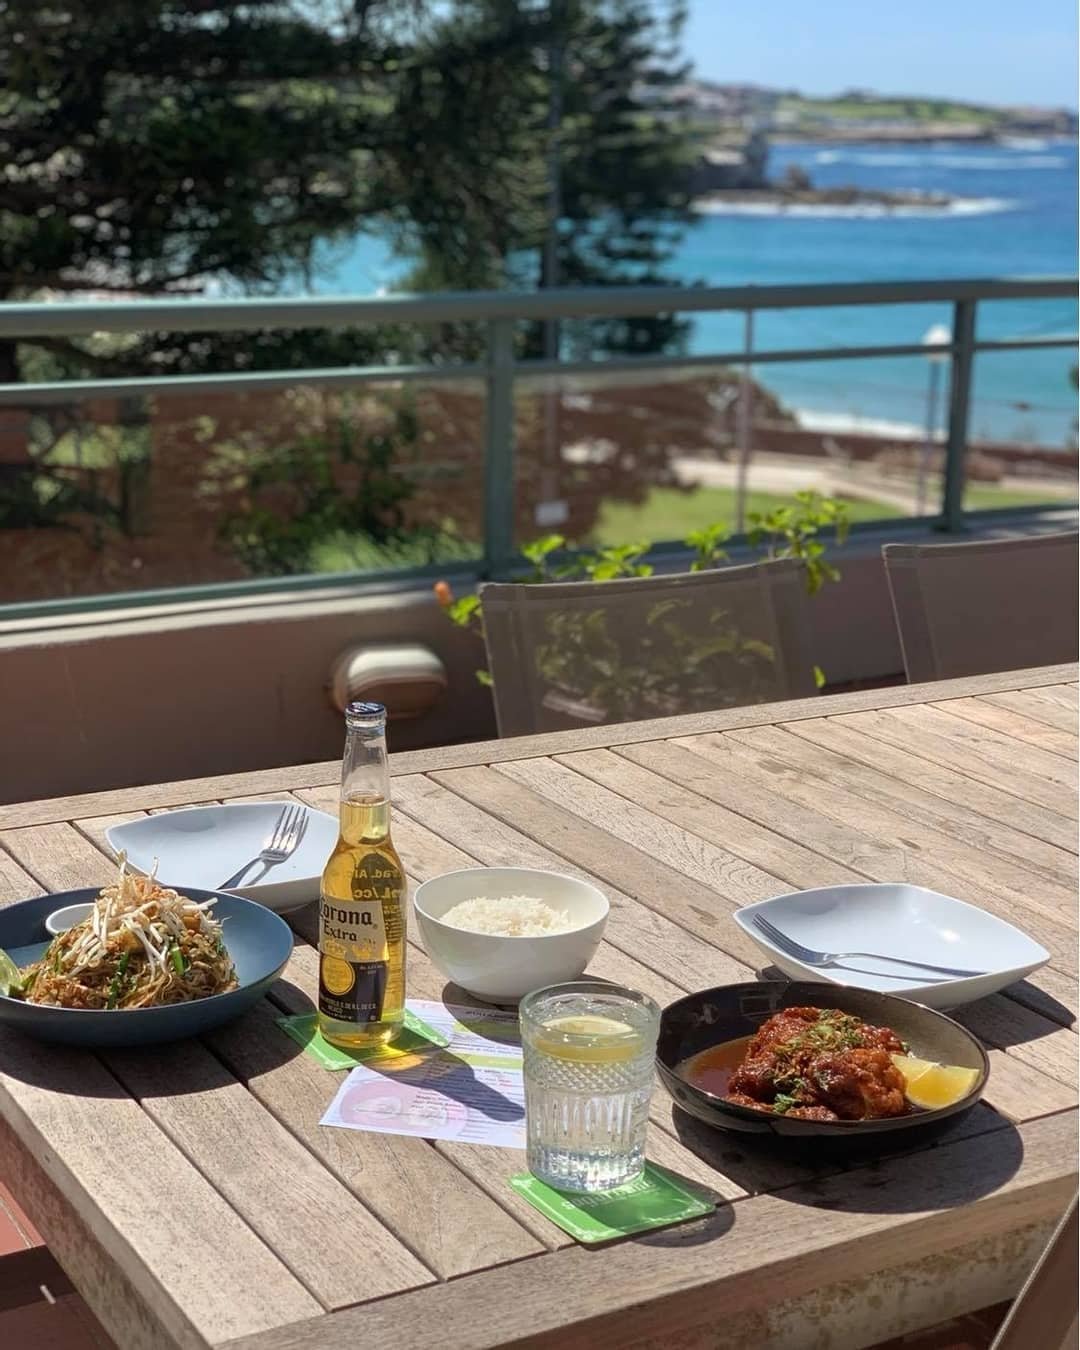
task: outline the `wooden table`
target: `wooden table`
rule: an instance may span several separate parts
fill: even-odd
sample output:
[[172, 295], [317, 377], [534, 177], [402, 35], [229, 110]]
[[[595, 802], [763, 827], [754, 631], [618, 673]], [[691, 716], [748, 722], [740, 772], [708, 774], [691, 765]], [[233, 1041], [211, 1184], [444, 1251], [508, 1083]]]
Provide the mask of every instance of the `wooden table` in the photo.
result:
[[[1000, 1300], [1015, 1291], [1075, 1188], [1076, 1031], [1076, 668], [1070, 666], [732, 710], [656, 722], [399, 755], [394, 760], [395, 837], [414, 881], [473, 863], [548, 866], [594, 878], [613, 901], [606, 941], [591, 969], [668, 1001], [689, 990], [750, 978], [760, 958], [730, 919], [735, 907], [788, 889], [851, 881], [903, 879], [967, 897], [1031, 931], [1054, 955], [1033, 979], [959, 1012], [989, 1048], [993, 1067], [985, 1101], [931, 1149], [853, 1167], [786, 1163], [675, 1114], [659, 1088], [652, 1109], [649, 1155], [716, 1193], [717, 1211], [701, 1221], [595, 1251], [579, 1247], [521, 1202], [504, 1179], [523, 1165], [520, 1153], [323, 1128], [316, 1123], [338, 1080], [293, 1048], [274, 1023], [281, 1010], [304, 1008], [315, 990], [314, 913], [298, 912], [296, 952], [269, 1002], [213, 1037], [161, 1050], [90, 1055], [0, 1036], [0, 1169], [81, 1293], [123, 1349], [228, 1345], [231, 1350], [293, 1350], [375, 1344], [380, 1350], [498, 1346], [857, 1347]], [[288, 796], [333, 810], [339, 766], [323, 764], [0, 807], [0, 902], [111, 879], [104, 829], [113, 822], [193, 802]], [[444, 981], [416, 946], [409, 954], [409, 993], [438, 998]]]

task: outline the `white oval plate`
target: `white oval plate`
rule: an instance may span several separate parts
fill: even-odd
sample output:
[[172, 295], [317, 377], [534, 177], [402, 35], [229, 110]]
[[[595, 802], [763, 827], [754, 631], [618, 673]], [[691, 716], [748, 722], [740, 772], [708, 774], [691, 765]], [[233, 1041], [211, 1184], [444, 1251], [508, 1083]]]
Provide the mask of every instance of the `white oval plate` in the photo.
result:
[[[216, 890], [247, 861], [257, 856], [270, 837], [285, 802], [269, 801], [196, 807], [164, 812], [108, 828], [106, 838], [116, 852], [124, 851], [133, 870], [149, 874], [157, 861], [157, 877], [163, 884], [176, 888], [187, 886]], [[327, 813], [308, 807], [308, 827], [297, 850], [288, 859], [266, 871], [261, 880], [228, 888], [231, 892], [260, 903], [279, 913], [318, 898], [322, 870], [338, 838], [338, 821]], [[255, 864], [247, 875], [259, 878], [264, 864]]]
[[[897, 882], [826, 887], [781, 895], [742, 908], [733, 915], [736, 923], [773, 963], [791, 978], [856, 987], [905, 997], [935, 1009], [948, 1009], [974, 1001], [1016, 982], [1048, 962], [1050, 955], [1042, 946], [1015, 927], [969, 903], [920, 887]], [[806, 948], [835, 953], [872, 952], [983, 972], [976, 976], [950, 978], [881, 960], [853, 958], [840, 965], [824, 967], [806, 965], [777, 947], [752, 921], [759, 912], [777, 928]]]

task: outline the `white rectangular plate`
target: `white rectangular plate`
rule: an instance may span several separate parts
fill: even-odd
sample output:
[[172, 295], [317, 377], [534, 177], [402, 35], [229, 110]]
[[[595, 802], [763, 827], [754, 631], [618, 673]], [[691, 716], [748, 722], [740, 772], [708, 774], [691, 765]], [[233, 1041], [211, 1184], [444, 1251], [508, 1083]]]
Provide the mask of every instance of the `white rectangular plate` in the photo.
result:
[[[106, 838], [116, 852], [124, 851], [134, 870], [148, 874], [157, 862], [157, 877], [163, 884], [177, 888], [185, 886], [217, 889], [247, 861], [257, 856], [271, 836], [285, 802], [269, 801], [197, 807], [165, 812], [108, 828]], [[291, 909], [318, 898], [322, 872], [338, 837], [338, 820], [326, 813], [308, 807], [308, 825], [300, 845], [289, 858], [268, 870], [260, 882], [230, 887], [230, 891], [263, 904], [276, 912]], [[263, 864], [255, 864], [248, 875], [258, 878]]]
[[[903, 996], [937, 1009], [958, 1007], [1006, 987], [1047, 963], [1050, 953], [1022, 931], [969, 903], [921, 887], [898, 883], [831, 886], [785, 894], [741, 908], [733, 919], [777, 967], [792, 978], [851, 986]], [[802, 946], [831, 953], [870, 952], [983, 972], [975, 977], [951, 978], [873, 958], [848, 958], [842, 964], [825, 967], [805, 965], [777, 947], [752, 921], [758, 913]]]

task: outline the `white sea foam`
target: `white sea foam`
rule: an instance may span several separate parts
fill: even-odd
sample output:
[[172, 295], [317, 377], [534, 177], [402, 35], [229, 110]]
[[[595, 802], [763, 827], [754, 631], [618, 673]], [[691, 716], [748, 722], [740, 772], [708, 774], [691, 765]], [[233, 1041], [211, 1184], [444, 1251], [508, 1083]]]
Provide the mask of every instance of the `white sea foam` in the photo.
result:
[[1068, 162], [1062, 156], [1051, 154], [982, 154], [945, 153], [929, 148], [924, 152], [835, 150], [819, 151], [815, 156], [815, 162], [823, 165], [843, 163], [868, 167], [910, 167], [1012, 171], [1034, 169], [1065, 168]]
[[796, 408], [794, 412], [799, 426], [808, 430], [834, 434], [853, 433], [910, 439], [919, 439], [925, 437], [925, 430], [915, 423], [887, 419], [863, 417], [855, 414]]
[[833, 203], [786, 202], [773, 200], [755, 201], [735, 200], [727, 201], [720, 195], [695, 203], [695, 210], [701, 214], [735, 216], [810, 218], [886, 219], [891, 218], [946, 218], [993, 214], [1015, 209], [1015, 201], [1001, 198], [958, 198], [942, 204], [902, 203], [894, 204], [875, 202]]

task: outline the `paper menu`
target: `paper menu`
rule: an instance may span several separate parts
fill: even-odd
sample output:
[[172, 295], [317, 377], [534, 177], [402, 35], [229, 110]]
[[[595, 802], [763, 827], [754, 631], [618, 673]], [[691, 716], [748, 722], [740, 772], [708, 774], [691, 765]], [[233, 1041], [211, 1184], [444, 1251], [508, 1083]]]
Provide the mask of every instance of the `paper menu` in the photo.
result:
[[374, 1061], [355, 1067], [345, 1079], [320, 1122], [324, 1125], [378, 1132], [523, 1149], [525, 1140], [521, 1049], [517, 1013], [494, 1009], [450, 1007], [429, 1000], [408, 1001], [413, 1013], [449, 1040], [447, 1048], [396, 1060]]

